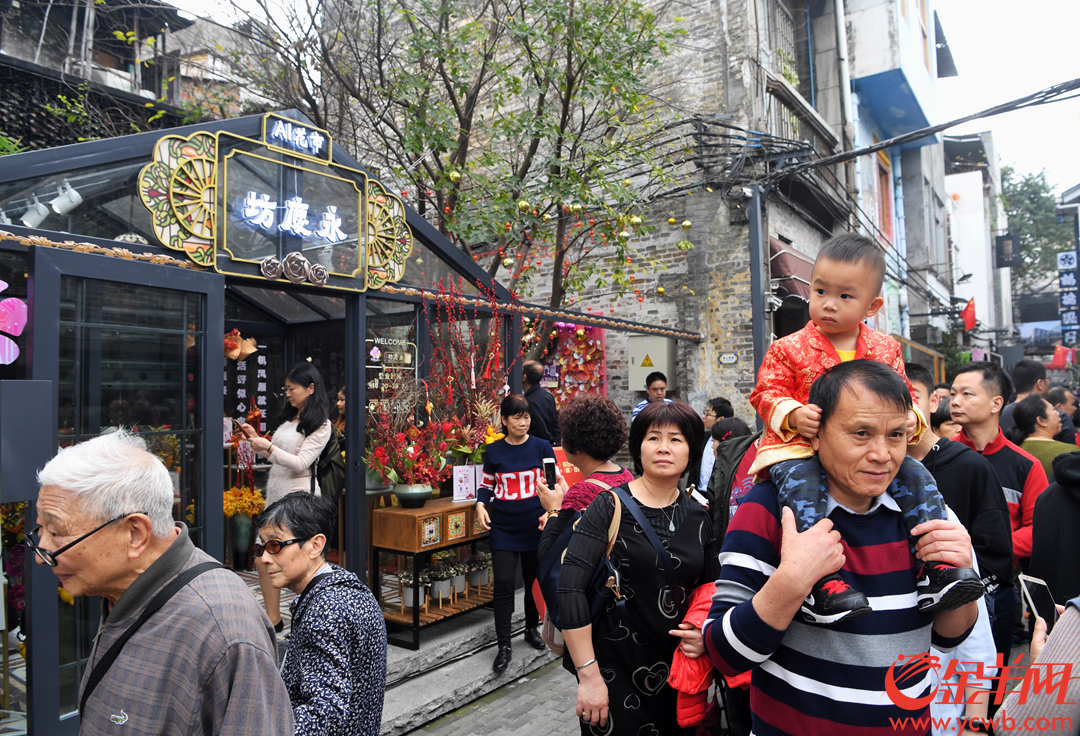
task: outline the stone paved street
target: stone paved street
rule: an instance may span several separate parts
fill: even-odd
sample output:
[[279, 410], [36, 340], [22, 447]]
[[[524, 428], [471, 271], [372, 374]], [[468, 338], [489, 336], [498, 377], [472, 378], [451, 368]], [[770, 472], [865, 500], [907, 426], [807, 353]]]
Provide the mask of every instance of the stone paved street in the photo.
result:
[[560, 662], [555, 662], [509, 684], [411, 733], [426, 736], [548, 736], [578, 734], [579, 730], [575, 714], [576, 680], [562, 668]]

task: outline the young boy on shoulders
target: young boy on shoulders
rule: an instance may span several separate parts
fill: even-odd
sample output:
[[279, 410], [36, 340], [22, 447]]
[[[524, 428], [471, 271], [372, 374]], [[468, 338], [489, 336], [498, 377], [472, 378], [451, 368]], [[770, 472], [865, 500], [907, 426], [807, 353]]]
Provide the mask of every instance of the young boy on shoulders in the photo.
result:
[[[811, 320], [802, 330], [773, 342], [764, 359], [750, 401], [766, 424], [750, 474], [768, 470], [782, 503], [793, 510], [800, 533], [826, 517], [828, 499], [823, 472], [809, 441], [818, 435], [821, 409], [807, 402], [812, 383], [830, 367], [851, 360], [874, 360], [889, 365], [903, 376], [917, 406], [917, 397], [904, 372], [903, 354], [897, 341], [864, 325], [863, 320], [875, 316], [883, 304], [881, 292], [886, 266], [883, 252], [875, 242], [857, 234], [845, 233], [824, 243], [813, 268], [809, 309]], [[923, 611], [950, 610], [983, 596], [984, 588], [976, 571], [935, 562], [922, 564], [917, 583], [919, 608]], [[908, 529], [934, 519], [947, 519], [946, 508], [932, 476], [918, 461], [906, 457], [888, 494], [900, 509]], [[800, 610], [805, 621], [830, 624], [871, 612], [867, 597], [834, 573], [818, 582]], [[918, 408], [908, 416], [908, 441], [917, 441], [928, 424]], [[912, 555], [917, 540], [911, 539]]]

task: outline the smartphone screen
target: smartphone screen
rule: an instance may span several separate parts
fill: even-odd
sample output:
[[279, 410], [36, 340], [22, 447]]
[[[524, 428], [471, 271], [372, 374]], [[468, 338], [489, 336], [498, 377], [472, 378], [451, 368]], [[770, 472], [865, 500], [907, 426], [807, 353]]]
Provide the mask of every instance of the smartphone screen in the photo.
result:
[[556, 461], [551, 458], [545, 458], [543, 462], [545, 482], [549, 489], [554, 489], [557, 482], [556, 469]]
[[1057, 618], [1057, 611], [1055, 603], [1046, 583], [1040, 579], [1021, 574], [1019, 578], [1022, 593], [1029, 607], [1035, 615], [1044, 619], [1047, 623], [1047, 633], [1051, 630]]

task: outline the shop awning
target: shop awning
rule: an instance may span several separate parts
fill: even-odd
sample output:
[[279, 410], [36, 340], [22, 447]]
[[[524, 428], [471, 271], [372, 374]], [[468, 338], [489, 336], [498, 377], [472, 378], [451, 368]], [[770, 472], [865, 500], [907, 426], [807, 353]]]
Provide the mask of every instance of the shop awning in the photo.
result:
[[781, 240], [774, 238], [770, 238], [770, 278], [777, 286], [777, 296], [782, 298], [797, 297], [809, 302], [811, 277], [813, 268], [813, 261], [791, 249]]

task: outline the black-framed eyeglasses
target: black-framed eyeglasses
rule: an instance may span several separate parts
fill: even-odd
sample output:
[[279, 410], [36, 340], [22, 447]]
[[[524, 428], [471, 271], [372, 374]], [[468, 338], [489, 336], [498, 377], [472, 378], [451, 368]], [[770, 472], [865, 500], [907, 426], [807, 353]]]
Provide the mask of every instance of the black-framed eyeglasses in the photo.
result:
[[718, 415], [707, 410], [703, 413], [703, 418], [718, 418]]
[[261, 557], [266, 551], [273, 555], [277, 555], [284, 547], [294, 544], [302, 544], [309, 540], [310, 536], [306, 538], [295, 538], [287, 540], [271, 540], [263, 544], [259, 543], [253, 544], [254, 554], [256, 558]]
[[57, 550], [51, 552], [41, 547], [38, 539], [41, 528], [39, 524], [25, 536], [24, 542], [29, 549], [36, 554], [47, 566], [55, 568], [58, 564], [56, 558], [61, 554], [111, 524], [132, 515], [139, 514], [145, 515], [149, 512], [142, 511], [140, 512], [131, 512], [115, 517]]

